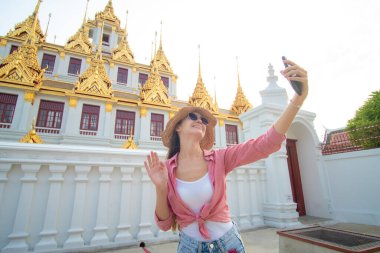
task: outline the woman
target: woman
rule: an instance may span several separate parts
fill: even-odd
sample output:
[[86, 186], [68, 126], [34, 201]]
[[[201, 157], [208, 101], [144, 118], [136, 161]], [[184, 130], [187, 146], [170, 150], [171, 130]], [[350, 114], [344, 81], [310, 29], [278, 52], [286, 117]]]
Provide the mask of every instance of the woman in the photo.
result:
[[258, 160], [266, 157], [280, 148], [286, 133], [299, 109], [308, 94], [308, 80], [306, 71], [291, 61], [284, 60], [289, 66], [280, 73], [290, 81], [301, 81], [303, 90], [301, 95], [295, 94], [287, 107], [276, 122], [267, 132], [256, 139], [222, 149], [208, 151], [212, 148], [214, 141], [214, 128], [216, 124], [216, 119], [209, 111], [196, 107], [186, 107], [181, 109], [168, 123], [162, 137], [163, 144], [169, 148], [167, 160], [163, 162], [159, 160], [157, 153], [151, 152], [144, 164], [151, 179], [155, 186], [157, 195], [155, 215], [156, 222], [160, 229], [165, 231], [178, 224], [180, 232], [180, 239], [177, 252], [244, 252], [244, 246], [237, 228], [230, 218], [230, 214], [226, 199], [226, 175], [235, 168]]

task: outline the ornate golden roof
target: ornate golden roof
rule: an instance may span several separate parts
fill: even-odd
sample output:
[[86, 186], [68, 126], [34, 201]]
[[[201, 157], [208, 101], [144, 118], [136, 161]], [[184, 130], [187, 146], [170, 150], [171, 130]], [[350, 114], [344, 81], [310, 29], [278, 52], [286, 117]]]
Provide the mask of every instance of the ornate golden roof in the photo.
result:
[[112, 3], [112, 0], [109, 0], [104, 10], [101, 12], [96, 13], [95, 19], [96, 21], [101, 23], [106, 21], [111, 23], [115, 25], [116, 27], [120, 29], [120, 22], [119, 18], [115, 15], [114, 10]]
[[[36, 14], [38, 11], [40, 6], [41, 0], [38, 0], [37, 4], [34, 11], [32, 15], [30, 15], [27, 19], [22, 22], [16, 24], [14, 29], [8, 32], [7, 37], [11, 37], [20, 39], [25, 40], [34, 33], [35, 42], [41, 42], [41, 43], [45, 41], [45, 36], [42, 31], [38, 17]], [[37, 19], [36, 25], [33, 29], [35, 19]]]
[[78, 81], [75, 86], [75, 92], [89, 95], [105, 97], [111, 98], [112, 94], [112, 84], [107, 73], [105, 69], [104, 62], [102, 58], [102, 40], [100, 39], [97, 52], [91, 59], [91, 63], [88, 69], [80, 76]]
[[140, 84], [140, 98], [143, 103], [151, 103], [155, 104], [168, 105], [170, 104], [170, 100], [168, 96], [168, 91], [163, 82], [159, 73], [158, 68], [158, 62], [154, 61], [153, 61], [150, 74], [148, 79], [142, 88]]
[[161, 71], [166, 71], [172, 73], [173, 73], [173, 71], [167, 58], [163, 50], [162, 43], [162, 33], [161, 31], [160, 39], [160, 43], [159, 48], [156, 53], [152, 61], [151, 60], [151, 65], [152, 67], [153, 62], [157, 62], [158, 66], [158, 69]]
[[87, 2], [86, 11], [84, 17], [82, 25], [80, 29], [72, 36], [69, 39], [64, 47], [67, 50], [72, 50], [81, 53], [87, 54], [91, 54], [92, 50], [92, 45], [88, 36], [89, 30], [88, 26], [86, 24], [86, 19], [88, 4], [88, 0]]
[[34, 87], [38, 89], [42, 84], [42, 80], [45, 70], [41, 68], [37, 60], [37, 48], [35, 44], [36, 38], [34, 31], [37, 25], [37, 18], [39, 7], [41, 0], [39, 0], [37, 7], [34, 13], [35, 17], [33, 18], [34, 22], [32, 26], [31, 32], [27, 34], [27, 37], [24, 43], [16, 50], [11, 54], [7, 56], [0, 65], [0, 79], [7, 81], [18, 82], [24, 85]]
[[87, 54], [91, 54], [92, 50], [92, 45], [89, 39], [88, 35], [89, 29], [84, 23], [81, 28], [72, 36], [69, 39], [64, 47], [67, 50], [72, 50], [81, 53]]
[[39, 135], [36, 133], [34, 120], [33, 118], [31, 129], [23, 138], [18, 141], [21, 143], [27, 143], [42, 144], [43, 142]]
[[124, 35], [117, 48], [112, 51], [112, 59], [120, 61], [131, 64], [135, 64], [134, 56], [129, 46], [127, 39], [127, 35]]
[[242, 88], [240, 84], [240, 77], [238, 72], [238, 87], [235, 99], [231, 108], [231, 112], [232, 110], [235, 114], [239, 115], [242, 113], [247, 111], [252, 108], [252, 106], [244, 94]]
[[213, 100], [209, 94], [208, 93], [202, 79], [201, 72], [201, 66], [199, 61], [199, 70], [197, 83], [194, 91], [192, 96], [189, 99], [189, 103], [194, 106], [201, 107], [209, 110], [212, 112], [217, 113], [217, 108], [213, 102]]

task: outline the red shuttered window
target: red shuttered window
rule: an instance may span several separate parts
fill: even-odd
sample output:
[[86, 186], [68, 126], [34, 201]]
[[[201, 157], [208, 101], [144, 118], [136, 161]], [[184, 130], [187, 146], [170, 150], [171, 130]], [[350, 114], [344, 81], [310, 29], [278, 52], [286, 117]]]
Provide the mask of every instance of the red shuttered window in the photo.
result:
[[135, 113], [135, 112], [119, 110], [118, 109], [116, 113], [115, 130], [115, 134], [118, 134], [129, 135], [131, 132], [132, 129], [132, 136], [134, 133]]
[[164, 128], [164, 115], [160, 114], [151, 113], [151, 118], [150, 135], [153, 136], [160, 137], [162, 132]]
[[238, 143], [238, 133], [237, 126], [235, 125], [230, 125], [226, 124], [225, 126], [226, 134], [226, 139], [227, 145], [239, 144]]
[[40, 127], [53, 128], [60, 129], [61, 127], [62, 120], [64, 108], [64, 103], [62, 102], [58, 102], [43, 100], [41, 100], [38, 114], [36, 127]]
[[84, 104], [83, 106], [81, 120], [80, 129], [82, 130], [86, 130], [97, 131], [98, 129], [99, 116], [100, 108], [99, 106], [90, 105]]
[[5, 93], [0, 93], [0, 123], [12, 123], [14, 113], [17, 101], [18, 95], [7, 94]]

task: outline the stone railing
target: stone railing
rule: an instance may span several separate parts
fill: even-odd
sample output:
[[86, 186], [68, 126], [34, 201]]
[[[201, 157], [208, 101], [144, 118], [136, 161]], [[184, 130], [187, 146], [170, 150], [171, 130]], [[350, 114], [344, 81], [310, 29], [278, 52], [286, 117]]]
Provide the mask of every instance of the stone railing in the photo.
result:
[[[2, 253], [13, 252], [80, 252], [104, 249], [112, 249], [137, 244], [142, 241], [158, 243], [178, 239], [177, 234], [171, 231], [165, 232], [159, 230], [154, 221], [155, 191], [143, 165], [149, 150], [127, 150], [116, 148], [110, 148], [41, 144], [25, 144], [9, 142], [0, 142], [0, 249]], [[248, 167], [240, 167], [227, 176], [228, 197], [232, 217], [242, 229], [263, 226], [262, 205], [266, 198], [266, 178], [264, 162], [260, 161]], [[159, 156], [164, 159], [165, 153], [160, 151]]]

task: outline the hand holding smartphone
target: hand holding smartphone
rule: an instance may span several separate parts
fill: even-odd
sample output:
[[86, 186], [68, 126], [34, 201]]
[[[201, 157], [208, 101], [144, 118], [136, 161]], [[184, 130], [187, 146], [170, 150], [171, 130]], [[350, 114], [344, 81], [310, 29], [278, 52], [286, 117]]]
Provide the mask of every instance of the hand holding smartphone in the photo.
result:
[[[295, 92], [299, 95], [303, 94], [302, 93], [302, 83], [298, 81], [289, 81]], [[282, 59], [285, 67], [286, 69], [288, 66], [289, 65], [285, 62], [286, 58], [285, 56], [282, 56]]]

